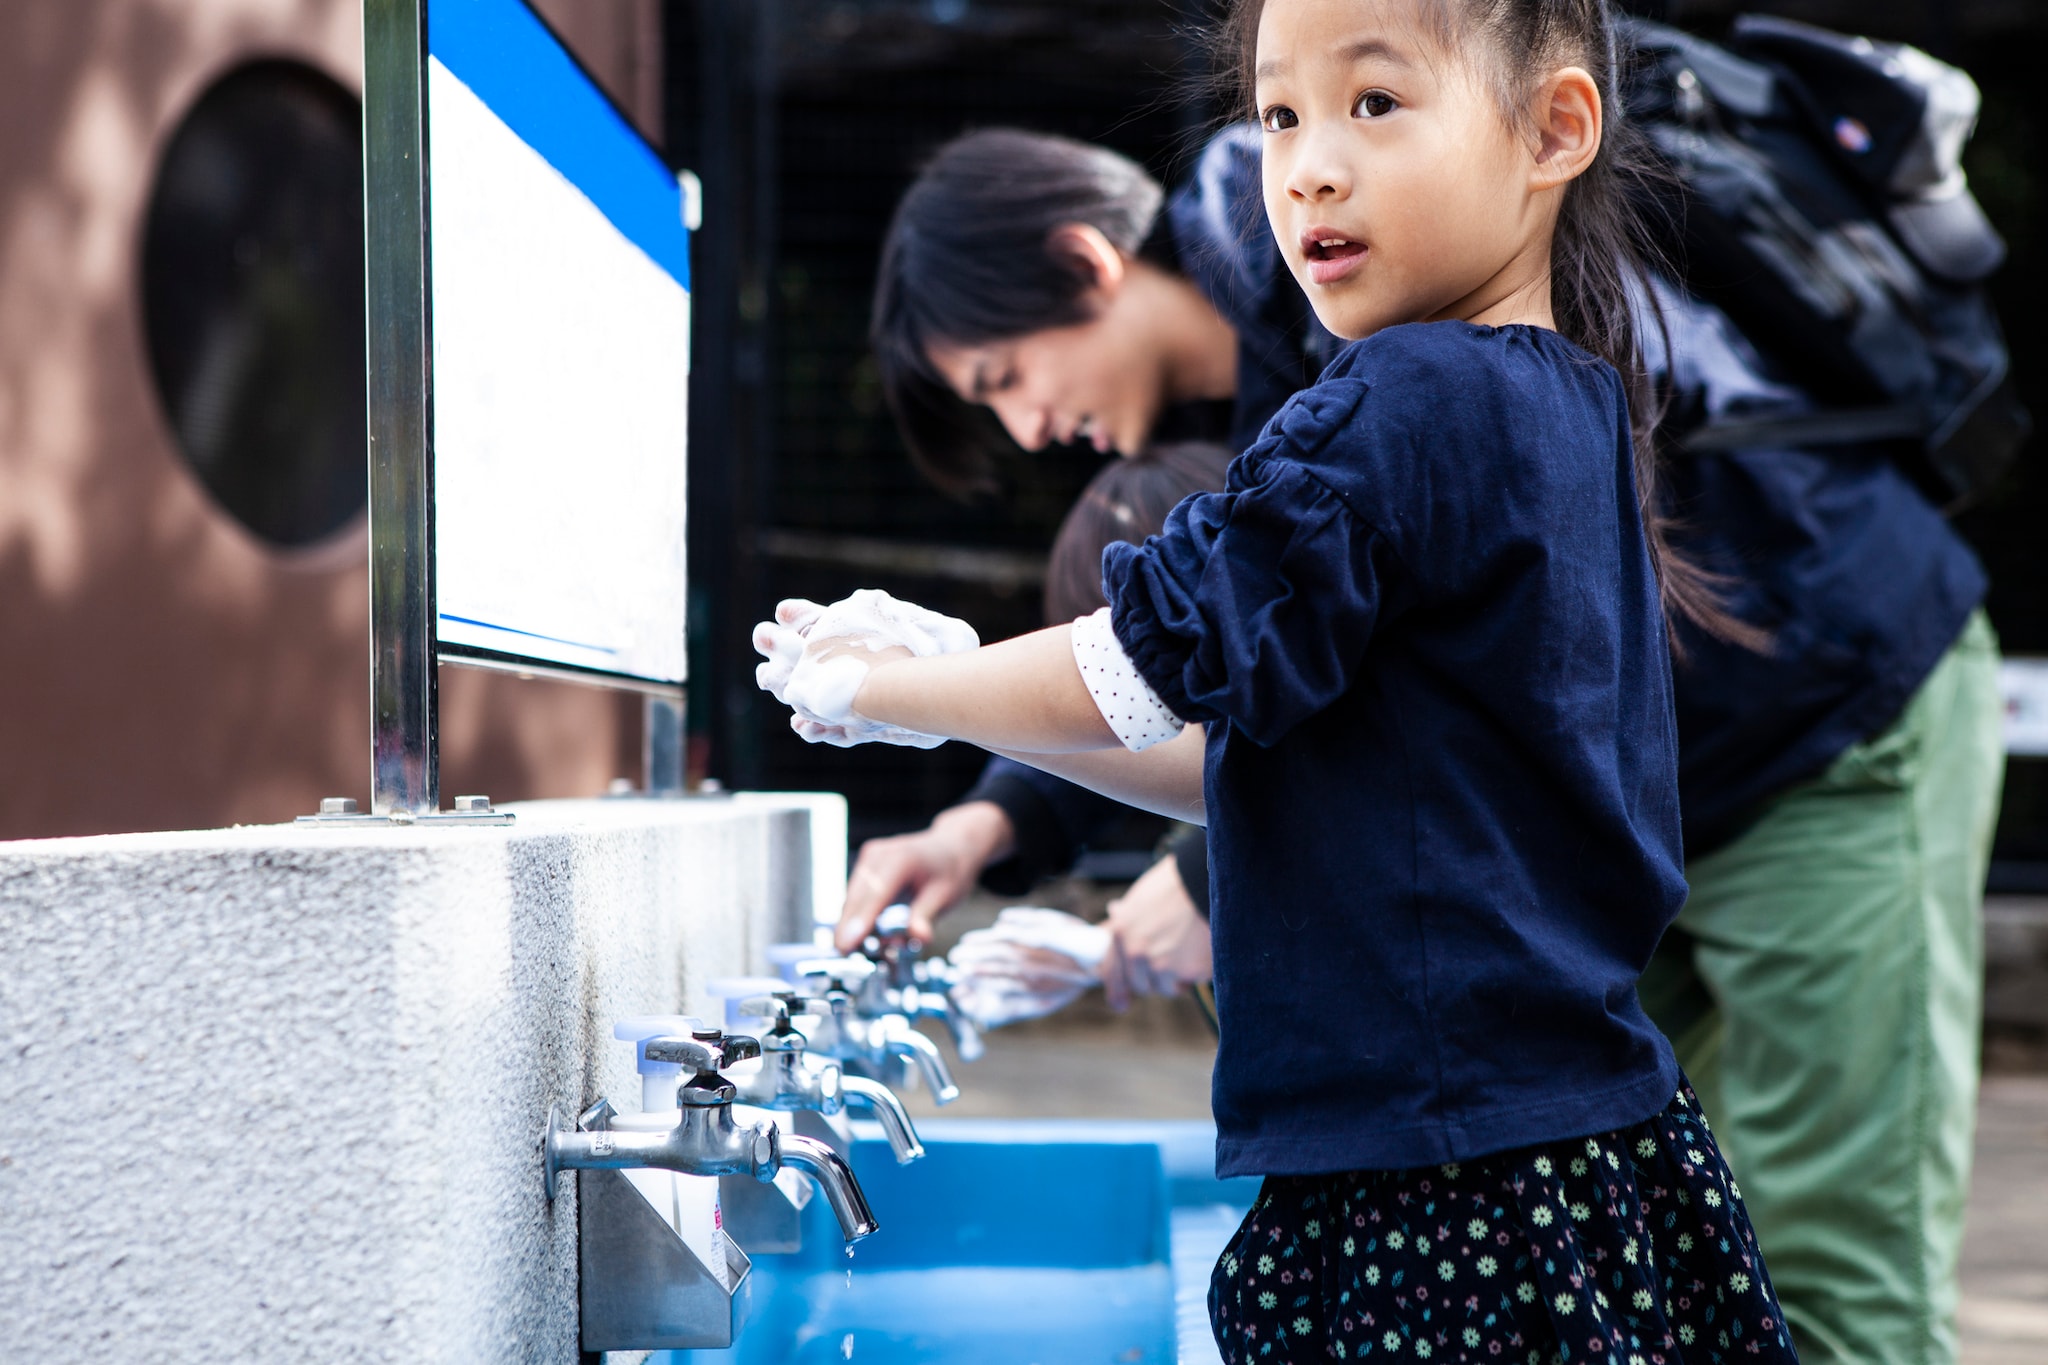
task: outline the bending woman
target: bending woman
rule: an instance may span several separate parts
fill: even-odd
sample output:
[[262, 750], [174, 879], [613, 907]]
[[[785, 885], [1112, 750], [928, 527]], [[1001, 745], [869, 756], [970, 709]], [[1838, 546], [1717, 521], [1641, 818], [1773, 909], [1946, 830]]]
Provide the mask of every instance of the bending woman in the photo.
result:
[[[939, 487], [964, 494], [990, 485], [995, 448], [1010, 441], [1027, 450], [1083, 439], [1104, 453], [1134, 454], [1157, 442], [1208, 440], [1241, 451], [1292, 393], [1312, 383], [1340, 343], [1318, 323], [1280, 258], [1260, 207], [1257, 130], [1233, 125], [1208, 142], [1187, 184], [1168, 195], [1140, 166], [1110, 150], [1047, 135], [1000, 129], [968, 134], [941, 149], [903, 198], [884, 244], [872, 328], [884, 390], [917, 463]], [[839, 935], [856, 944], [885, 905], [909, 897], [918, 935], [981, 879], [1008, 895], [1067, 868], [1090, 839], [1120, 818], [1121, 807], [1093, 793], [1007, 759], [994, 759], [975, 788], [923, 831], [865, 843], [854, 866]], [[1207, 845], [1199, 830], [1182, 838], [1112, 911], [1111, 923], [1136, 981], [1173, 989], [1191, 959], [1206, 960]]]

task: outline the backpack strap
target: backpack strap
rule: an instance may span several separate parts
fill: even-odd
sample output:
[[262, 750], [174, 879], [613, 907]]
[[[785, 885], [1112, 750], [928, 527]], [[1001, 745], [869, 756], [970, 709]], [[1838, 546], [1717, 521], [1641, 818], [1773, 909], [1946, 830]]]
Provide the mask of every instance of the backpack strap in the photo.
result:
[[1902, 405], [1824, 410], [1788, 416], [1714, 421], [1686, 433], [1676, 444], [1689, 454], [1720, 453], [1753, 448], [1825, 446], [1905, 440], [1920, 441], [1929, 433], [1926, 413], [1918, 405]]

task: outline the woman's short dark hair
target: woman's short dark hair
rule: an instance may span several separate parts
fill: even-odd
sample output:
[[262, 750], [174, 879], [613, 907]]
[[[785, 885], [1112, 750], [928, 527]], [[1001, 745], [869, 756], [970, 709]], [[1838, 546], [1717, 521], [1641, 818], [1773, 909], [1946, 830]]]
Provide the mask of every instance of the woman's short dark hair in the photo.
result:
[[1000, 127], [972, 132], [945, 144], [924, 167], [897, 207], [883, 245], [871, 316], [871, 333], [884, 393], [917, 465], [940, 487], [957, 494], [989, 489], [1001, 430], [990, 414], [960, 400], [928, 359], [931, 345], [976, 346], [1088, 320], [1086, 292], [1095, 280], [1086, 261], [1052, 248], [1053, 233], [1065, 224], [1090, 224], [1126, 256], [1138, 257], [1159, 215], [1164, 190], [1141, 166], [1119, 153], [1071, 139]]
[[1222, 446], [1188, 441], [1151, 447], [1142, 455], [1112, 459], [1093, 477], [1061, 525], [1050, 554], [1045, 591], [1045, 614], [1049, 624], [1062, 624], [1091, 613], [1106, 604], [1101, 585], [1101, 565], [1104, 548], [1115, 543], [1140, 543], [1161, 530], [1169, 511], [1190, 494], [1221, 489], [1233, 452]]

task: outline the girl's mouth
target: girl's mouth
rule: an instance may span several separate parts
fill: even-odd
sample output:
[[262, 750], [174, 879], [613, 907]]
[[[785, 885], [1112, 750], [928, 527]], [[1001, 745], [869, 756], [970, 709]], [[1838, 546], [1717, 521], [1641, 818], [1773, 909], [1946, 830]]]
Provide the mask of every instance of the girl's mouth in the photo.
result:
[[1369, 251], [1366, 244], [1345, 237], [1329, 229], [1318, 226], [1303, 233], [1300, 242], [1311, 280], [1317, 285], [1329, 285], [1349, 275], [1361, 265]]

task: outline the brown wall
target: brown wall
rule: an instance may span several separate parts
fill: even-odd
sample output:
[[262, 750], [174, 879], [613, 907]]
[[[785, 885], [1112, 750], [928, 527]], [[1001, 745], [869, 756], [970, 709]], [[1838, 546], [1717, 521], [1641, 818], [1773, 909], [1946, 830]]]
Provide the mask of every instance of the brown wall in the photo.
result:
[[[147, 368], [136, 273], [143, 212], [159, 153], [181, 116], [214, 78], [251, 57], [284, 56], [306, 61], [360, 90], [360, 12], [351, 0], [11, 0], [0, 50], [0, 484], [0, 838], [278, 821], [312, 808], [323, 794], [368, 795], [366, 534], [360, 521], [321, 546], [284, 554], [259, 542], [214, 504], [175, 450]], [[637, 769], [638, 702], [595, 690], [444, 669], [442, 792], [485, 791], [497, 799], [588, 794]], [[652, 0], [559, 0], [546, 6], [614, 94], [652, 126], [660, 100]]]

